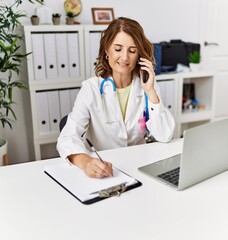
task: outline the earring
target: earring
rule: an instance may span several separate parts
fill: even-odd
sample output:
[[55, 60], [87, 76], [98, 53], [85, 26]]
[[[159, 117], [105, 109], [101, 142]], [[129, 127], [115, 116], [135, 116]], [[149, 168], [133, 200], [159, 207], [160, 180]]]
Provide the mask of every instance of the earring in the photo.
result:
[[107, 61], [109, 58], [107, 54], [106, 55], [105, 57]]

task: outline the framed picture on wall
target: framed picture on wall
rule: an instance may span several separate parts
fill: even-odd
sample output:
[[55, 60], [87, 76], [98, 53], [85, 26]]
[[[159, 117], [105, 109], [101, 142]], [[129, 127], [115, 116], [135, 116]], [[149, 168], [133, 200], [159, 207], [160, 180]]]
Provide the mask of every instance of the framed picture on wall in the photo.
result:
[[92, 9], [93, 23], [96, 24], [109, 24], [114, 18], [114, 12], [113, 8], [92, 8], [91, 11]]

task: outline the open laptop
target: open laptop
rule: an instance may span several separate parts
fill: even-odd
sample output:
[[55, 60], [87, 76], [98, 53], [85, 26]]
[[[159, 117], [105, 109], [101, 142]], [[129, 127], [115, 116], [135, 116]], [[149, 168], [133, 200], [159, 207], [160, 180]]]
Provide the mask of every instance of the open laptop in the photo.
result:
[[182, 190], [218, 174], [224, 171], [228, 170], [228, 118], [225, 119], [205, 124], [185, 130], [184, 133], [183, 146], [182, 153], [145, 166], [139, 167], [139, 171], [140, 171], [178, 190]]

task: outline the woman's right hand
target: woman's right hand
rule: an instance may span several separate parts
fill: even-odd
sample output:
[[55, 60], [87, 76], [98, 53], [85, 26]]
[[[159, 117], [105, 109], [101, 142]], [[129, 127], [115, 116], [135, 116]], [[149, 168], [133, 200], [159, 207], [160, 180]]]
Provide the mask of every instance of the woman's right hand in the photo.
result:
[[86, 154], [75, 154], [68, 156], [69, 161], [74, 164], [83, 170], [87, 176], [94, 178], [102, 178], [106, 177], [113, 176], [112, 164], [108, 162], [103, 162], [99, 159], [97, 158], [93, 158]]

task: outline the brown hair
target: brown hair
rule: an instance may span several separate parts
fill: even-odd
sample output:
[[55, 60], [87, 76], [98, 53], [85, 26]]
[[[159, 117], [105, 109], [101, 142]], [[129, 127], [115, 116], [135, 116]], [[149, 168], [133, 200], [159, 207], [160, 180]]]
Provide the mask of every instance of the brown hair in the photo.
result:
[[[97, 62], [95, 68], [95, 72], [96, 76], [100, 76], [104, 78], [112, 74], [112, 70], [106, 58], [106, 53], [105, 51], [112, 43], [117, 34], [122, 31], [126, 33], [132, 37], [135, 43], [138, 50], [139, 56], [147, 59], [151, 61], [154, 66], [155, 64], [154, 49], [152, 44], [146, 37], [143, 29], [140, 24], [136, 21], [128, 18], [121, 17], [112, 21], [109, 25], [107, 29], [102, 32], [100, 43], [100, 47], [98, 55]], [[136, 64], [132, 74], [136, 74], [139, 75], [140, 71], [140, 66]]]

